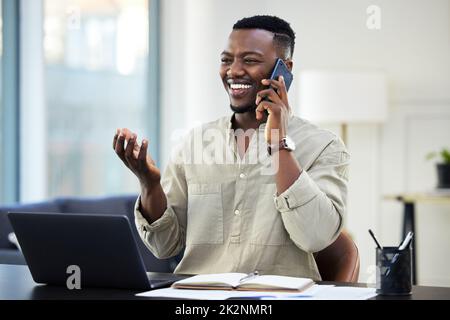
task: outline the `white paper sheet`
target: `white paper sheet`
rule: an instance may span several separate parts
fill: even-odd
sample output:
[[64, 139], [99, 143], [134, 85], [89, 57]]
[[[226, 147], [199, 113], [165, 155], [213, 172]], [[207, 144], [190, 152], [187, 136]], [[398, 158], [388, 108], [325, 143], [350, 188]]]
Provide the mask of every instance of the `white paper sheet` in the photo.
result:
[[311, 298], [313, 290], [310, 292], [317, 284], [306, 291], [298, 293], [271, 292], [253, 291], [218, 290], [201, 290], [181, 289], [167, 288], [149, 291], [137, 294], [135, 296], [146, 297], [177, 298], [186, 299], [216, 300], [222, 300], [230, 298], [240, 298], [245, 297], [259, 299], [265, 298], [266, 299], [282, 299], [285, 297], [294, 298]]
[[365, 300], [376, 296], [375, 288], [355, 287], [347, 287], [328, 285], [315, 285], [303, 292], [297, 293], [270, 292], [252, 291], [213, 290], [199, 290], [181, 289], [167, 288], [149, 291], [137, 294], [135, 296], [146, 297], [154, 297], [180, 299], [221, 300], [232, 298], [249, 298], [269, 300], [279, 299], [284, 300]]
[[[355, 287], [335, 286], [319, 286], [315, 292], [308, 298], [304, 298], [302, 299], [319, 300], [366, 300], [376, 296], [376, 289], [374, 288]], [[283, 299], [293, 299], [293, 297], [286, 297]]]

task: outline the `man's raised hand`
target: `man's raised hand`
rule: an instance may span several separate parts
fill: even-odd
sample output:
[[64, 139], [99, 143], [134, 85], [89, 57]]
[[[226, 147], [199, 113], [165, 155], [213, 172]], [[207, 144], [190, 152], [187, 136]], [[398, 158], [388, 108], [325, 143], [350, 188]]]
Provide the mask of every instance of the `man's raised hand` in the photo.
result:
[[122, 129], [117, 129], [116, 133], [113, 140], [113, 148], [118, 156], [129, 169], [136, 175], [139, 180], [141, 187], [145, 188], [149, 191], [158, 185], [159, 185], [161, 177], [160, 171], [156, 166], [154, 160], [147, 154], [148, 146], [148, 141], [144, 138], [140, 146], [137, 142], [137, 135], [126, 128]]

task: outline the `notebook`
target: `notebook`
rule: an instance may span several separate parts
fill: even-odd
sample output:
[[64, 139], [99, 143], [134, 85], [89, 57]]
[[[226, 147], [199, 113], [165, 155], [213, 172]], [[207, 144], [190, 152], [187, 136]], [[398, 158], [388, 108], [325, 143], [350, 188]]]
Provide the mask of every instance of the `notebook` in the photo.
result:
[[172, 286], [173, 288], [182, 289], [236, 290], [269, 291], [302, 291], [308, 288], [314, 284], [314, 280], [307, 278], [302, 278], [285, 276], [271, 275], [250, 275], [243, 273], [220, 273], [218, 274], [208, 274], [198, 275], [175, 282]]

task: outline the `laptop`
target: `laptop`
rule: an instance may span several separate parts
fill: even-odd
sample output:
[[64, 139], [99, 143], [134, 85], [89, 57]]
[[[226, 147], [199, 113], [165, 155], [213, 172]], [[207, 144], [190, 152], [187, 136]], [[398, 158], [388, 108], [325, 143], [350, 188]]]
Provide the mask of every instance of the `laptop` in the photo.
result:
[[129, 220], [125, 215], [86, 214], [9, 212], [8, 217], [15, 233], [34, 281], [40, 283], [66, 286], [69, 278], [74, 272], [75, 268], [79, 268], [81, 288], [88, 287], [106, 287], [110, 288], [148, 290], [169, 286], [174, 282], [186, 277], [173, 274], [151, 276], [151, 273], [147, 273], [133, 234]]

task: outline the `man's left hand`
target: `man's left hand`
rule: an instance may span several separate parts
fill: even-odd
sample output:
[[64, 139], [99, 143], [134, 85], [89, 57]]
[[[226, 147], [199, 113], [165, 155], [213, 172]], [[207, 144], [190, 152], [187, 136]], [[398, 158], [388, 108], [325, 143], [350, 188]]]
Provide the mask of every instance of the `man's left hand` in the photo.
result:
[[[265, 139], [268, 144], [278, 144], [281, 139], [286, 136], [287, 132], [290, 109], [287, 92], [284, 79], [281, 75], [278, 80], [263, 79], [262, 84], [271, 86], [269, 88], [258, 92], [256, 100], [256, 119], [261, 120], [264, 115], [264, 110], [267, 110], [269, 114], [267, 119], [265, 131]], [[266, 96], [267, 100], [263, 100]]]

